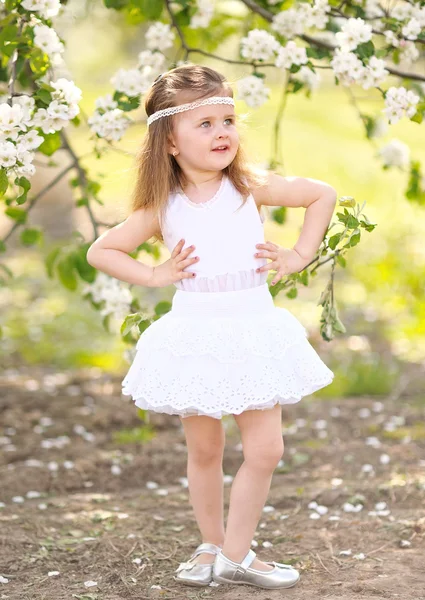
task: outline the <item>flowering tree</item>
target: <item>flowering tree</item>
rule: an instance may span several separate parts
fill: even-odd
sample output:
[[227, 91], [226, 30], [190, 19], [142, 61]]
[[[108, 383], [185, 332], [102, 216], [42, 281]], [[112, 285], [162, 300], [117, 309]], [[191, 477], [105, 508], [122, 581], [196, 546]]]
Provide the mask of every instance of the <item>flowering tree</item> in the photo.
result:
[[[63, 62], [64, 43], [54, 30], [54, 18], [63, 8], [59, 0], [3, 0], [0, 6], [0, 79], [3, 84], [3, 94], [0, 99], [0, 191], [11, 226], [0, 243], [0, 252], [6, 252], [8, 239], [19, 229], [22, 244], [28, 246], [40, 243], [42, 231], [28, 225], [29, 214], [34, 205], [62, 178], [72, 173], [69, 183], [75, 192], [75, 205], [86, 210], [92, 223], [93, 239], [87, 241], [76, 235], [75, 244], [57, 248], [46, 257], [47, 272], [69, 289], [78, 290], [80, 280], [85, 283], [82, 293], [100, 312], [107, 328], [111, 316], [122, 321], [121, 332], [126, 341], [135, 343], [134, 330], [141, 331], [171, 307], [167, 302], [158, 303], [152, 316], [142, 314], [138, 299], [134, 297], [130, 286], [96, 271], [86, 260], [87, 249], [106, 225], [96, 220], [92, 210], [93, 202], [102, 203], [99, 197], [100, 185], [82, 165], [66, 133], [68, 126], [87, 126], [95, 156], [101, 159], [136, 121], [133, 113], [140, 107], [143, 96], [160, 72], [200, 57], [210, 57], [230, 64], [245, 65], [247, 74], [237, 82], [237, 96], [255, 109], [268, 101], [270, 90], [266, 85], [270, 71], [281, 72], [284, 99], [278, 108], [274, 129], [275, 145], [268, 167], [277, 170], [283, 167], [279, 147], [279, 124], [289, 94], [304, 93], [310, 98], [321, 83], [321, 70], [330, 70], [336, 83], [350, 90], [355, 85], [380, 95], [383, 104], [379, 115], [360, 114], [367, 139], [377, 138], [387, 126], [406, 118], [421, 124], [425, 110], [425, 76], [415, 68], [423, 53], [425, 41], [425, 1], [331, 0], [280, 1], [276, 0], [239, 0], [246, 14], [241, 16], [228, 14], [226, 3], [198, 0], [103, 0], [107, 8], [128, 13], [135, 25], [143, 24], [145, 47], [138, 55], [131, 70], [120, 69], [111, 79], [111, 93], [97, 99], [93, 114], [82, 122], [79, 106], [81, 91], [73, 81], [54, 75]], [[361, 228], [369, 232], [375, 228], [352, 197], [344, 196], [338, 201], [342, 209], [328, 229], [316, 256], [301, 273], [294, 273], [270, 289], [274, 296], [284, 289], [289, 298], [295, 298], [299, 284], [307, 285], [320, 267], [329, 262], [331, 267], [329, 280], [318, 302], [322, 305], [321, 336], [327, 340], [346, 330], [338, 317], [334, 294], [334, 274], [336, 266], [346, 266], [345, 253], [360, 241]], [[425, 179], [419, 161], [410, 159], [409, 147], [395, 139], [378, 151], [384, 168], [399, 167], [408, 170], [406, 197], [411, 201], [425, 204]], [[52, 157], [59, 148], [69, 153], [73, 161], [39, 192], [31, 195], [31, 178], [35, 172], [34, 160], [36, 152]], [[234, 34], [239, 35], [239, 55], [231, 58], [220, 55], [217, 47]], [[159, 249], [147, 241], [131, 254], [135, 259], [143, 249], [157, 258]], [[276, 223], [283, 223], [286, 211], [282, 206], [271, 213]], [[0, 263], [0, 275], [3, 285], [12, 274], [6, 265]], [[246, 29], [247, 14], [255, 25]]]

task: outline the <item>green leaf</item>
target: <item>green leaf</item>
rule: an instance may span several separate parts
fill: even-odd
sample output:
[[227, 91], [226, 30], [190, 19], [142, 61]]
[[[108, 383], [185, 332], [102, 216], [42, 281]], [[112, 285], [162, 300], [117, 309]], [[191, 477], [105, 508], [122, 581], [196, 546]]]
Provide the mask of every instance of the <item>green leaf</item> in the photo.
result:
[[336, 260], [341, 267], [345, 268], [346, 266], [346, 260], [341, 254], [337, 254], [336, 256]]
[[338, 317], [337, 317], [333, 323], [332, 324], [334, 330], [341, 333], [345, 333], [346, 332], [346, 328], [345, 327]]
[[76, 290], [78, 286], [78, 282], [74, 271], [75, 267], [74, 258], [71, 254], [68, 254], [59, 261], [57, 265], [58, 275], [61, 282], [66, 288], [72, 291]]
[[106, 8], [111, 8], [117, 10], [121, 10], [127, 6], [129, 5], [129, 0], [104, 0], [104, 5], [105, 3]]
[[42, 231], [38, 229], [28, 229], [23, 230], [20, 235], [21, 243], [26, 246], [31, 246], [41, 241], [43, 237]]
[[52, 100], [52, 97], [51, 92], [45, 89], [39, 89], [35, 95], [34, 93], [34, 99], [36, 100], [40, 100], [44, 105], [48, 106]]
[[142, 317], [139, 312], [134, 314], [131, 314], [127, 316], [121, 326], [120, 331], [122, 335], [125, 335], [129, 333], [134, 326], [138, 325], [141, 320], [142, 320]]
[[360, 231], [354, 231], [347, 243], [343, 246], [346, 247], [352, 247], [358, 244], [360, 240]]
[[359, 45], [354, 52], [354, 53], [358, 55], [360, 59], [364, 59], [373, 56], [375, 52], [375, 48], [373, 43], [371, 39], [369, 41]]
[[329, 239], [329, 247], [333, 250], [335, 249], [341, 238], [342, 233], [338, 233], [334, 235]]
[[168, 301], [160, 301], [155, 307], [155, 314], [159, 316], [168, 313], [171, 308], [171, 303]]
[[271, 215], [273, 220], [279, 224], [281, 224], [285, 223], [286, 219], [287, 211], [287, 207], [283, 206], [273, 210]]
[[57, 247], [52, 250], [47, 256], [45, 260], [45, 262], [48, 278], [52, 279], [54, 275], [53, 269], [56, 261], [61, 252], [61, 248]]
[[410, 119], [412, 121], [421, 124], [423, 120], [423, 116], [422, 112], [417, 111]]
[[44, 134], [44, 142], [39, 146], [38, 150], [47, 156], [51, 156], [55, 152], [61, 147], [61, 140], [60, 133], [61, 132], [57, 131], [51, 134]]
[[29, 64], [31, 70], [35, 76], [40, 77], [46, 73], [50, 65], [50, 61], [48, 55], [38, 48], [36, 47], [31, 49], [31, 53], [30, 57]]
[[7, 190], [8, 186], [8, 181], [7, 172], [5, 168], [1, 168], [0, 171], [0, 196], [3, 196]]
[[88, 283], [92, 283], [95, 281], [97, 272], [95, 268], [88, 263], [86, 257], [88, 248], [91, 244], [84, 244], [77, 249], [73, 254], [75, 268], [80, 276], [80, 278]]
[[27, 211], [23, 209], [15, 207], [10, 207], [5, 210], [5, 214], [18, 222], [16, 223], [22, 224], [26, 222], [27, 218]]
[[163, 8], [163, 0], [131, 0], [130, 4], [135, 7], [139, 9], [142, 14], [149, 20], [159, 20], [162, 14]]
[[296, 287], [292, 287], [286, 294], [287, 297], [291, 299], [296, 298], [298, 294], [298, 291]]

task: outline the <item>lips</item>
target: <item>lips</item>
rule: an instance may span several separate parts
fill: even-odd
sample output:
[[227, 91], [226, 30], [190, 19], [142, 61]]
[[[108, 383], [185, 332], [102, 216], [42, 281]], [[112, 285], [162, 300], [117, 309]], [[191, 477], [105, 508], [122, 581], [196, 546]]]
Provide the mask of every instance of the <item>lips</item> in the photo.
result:
[[213, 151], [224, 151], [229, 149], [229, 145], [223, 145], [219, 146], [215, 147], [217, 148], [213, 148]]

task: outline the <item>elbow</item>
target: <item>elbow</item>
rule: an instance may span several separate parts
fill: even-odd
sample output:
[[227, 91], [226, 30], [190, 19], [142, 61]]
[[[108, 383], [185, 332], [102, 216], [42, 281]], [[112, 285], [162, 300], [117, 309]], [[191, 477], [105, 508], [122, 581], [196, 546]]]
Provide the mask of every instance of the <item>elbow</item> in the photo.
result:
[[337, 201], [337, 193], [336, 189], [331, 186], [327, 186], [326, 192], [326, 196], [328, 197], [330, 202], [335, 205]]
[[86, 257], [87, 263], [93, 267], [96, 268], [96, 257], [97, 253], [96, 250], [93, 245], [88, 248], [86, 255]]

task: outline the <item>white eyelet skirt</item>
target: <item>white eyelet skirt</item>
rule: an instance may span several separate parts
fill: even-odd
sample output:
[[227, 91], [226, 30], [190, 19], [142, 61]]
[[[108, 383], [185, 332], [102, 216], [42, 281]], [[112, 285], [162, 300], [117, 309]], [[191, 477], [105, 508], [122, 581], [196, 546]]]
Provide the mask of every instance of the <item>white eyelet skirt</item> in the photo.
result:
[[302, 398], [330, 384], [334, 377], [333, 372], [326, 366], [307, 339], [307, 331], [292, 313], [284, 308], [276, 307], [266, 283], [249, 289], [223, 292], [189, 292], [177, 289], [173, 297], [171, 310], [150, 325], [141, 335], [137, 343], [134, 359], [122, 383], [122, 394], [132, 396], [137, 407], [157, 412], [183, 416], [204, 415], [219, 419], [224, 415], [237, 414], [254, 409], [271, 409], [276, 403], [285, 404], [296, 403]]

